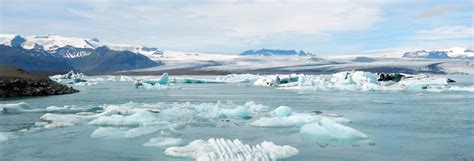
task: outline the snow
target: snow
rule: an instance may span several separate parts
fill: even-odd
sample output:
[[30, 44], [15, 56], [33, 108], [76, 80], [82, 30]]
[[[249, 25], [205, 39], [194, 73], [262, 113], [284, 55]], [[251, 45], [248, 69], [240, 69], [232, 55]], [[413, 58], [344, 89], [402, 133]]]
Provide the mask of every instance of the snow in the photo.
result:
[[183, 142], [181, 138], [163, 137], [158, 137], [156, 138], [151, 138], [148, 143], [143, 144], [143, 146], [160, 147], [168, 147], [181, 145]]
[[363, 139], [367, 139], [368, 137], [367, 135], [357, 130], [350, 127], [339, 124], [329, 119], [324, 119], [324, 118], [317, 122], [301, 126], [300, 131], [301, 134], [304, 139], [307, 140], [319, 142], [338, 141], [351, 141]]
[[286, 145], [282, 146], [276, 145], [274, 143], [265, 141], [259, 144], [252, 146], [243, 143], [237, 139], [233, 140], [229, 140], [221, 138], [213, 139], [215, 138], [211, 138], [206, 141], [202, 140], [196, 140], [191, 142], [187, 145], [183, 147], [170, 147], [165, 150], [165, 154], [169, 156], [177, 157], [194, 158], [195, 160], [202, 161], [206, 160], [233, 161], [240, 160], [238, 161], [251, 160], [270, 160], [285, 159], [295, 155], [299, 152], [296, 148]]

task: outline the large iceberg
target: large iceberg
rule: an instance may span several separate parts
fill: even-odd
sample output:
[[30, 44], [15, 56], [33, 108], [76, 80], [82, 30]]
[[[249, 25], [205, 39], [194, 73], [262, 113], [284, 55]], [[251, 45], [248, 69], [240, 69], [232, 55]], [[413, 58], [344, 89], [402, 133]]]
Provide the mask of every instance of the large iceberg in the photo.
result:
[[286, 145], [282, 146], [276, 145], [274, 143], [265, 141], [261, 143], [254, 146], [252, 146], [242, 143], [239, 139], [230, 140], [219, 138], [217, 139], [211, 138], [206, 141], [202, 140], [197, 140], [190, 142], [187, 146], [181, 147], [170, 147], [165, 150], [165, 154], [169, 156], [178, 157], [193, 158], [198, 161], [247, 161], [252, 160], [265, 161], [283, 159], [288, 158], [297, 154], [299, 152], [296, 148]]

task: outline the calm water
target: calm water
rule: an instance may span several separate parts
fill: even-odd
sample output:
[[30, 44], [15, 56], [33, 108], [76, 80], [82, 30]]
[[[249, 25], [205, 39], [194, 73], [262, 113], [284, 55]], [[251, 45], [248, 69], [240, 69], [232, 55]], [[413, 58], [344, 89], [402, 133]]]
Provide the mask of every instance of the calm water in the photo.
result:
[[[474, 160], [474, 93], [462, 92], [424, 93], [418, 96], [416, 92], [357, 92], [352, 91], [332, 92], [302, 92], [290, 90], [282, 90], [266, 87], [256, 87], [246, 83], [230, 84], [179, 84], [182, 90], [153, 90], [135, 89], [131, 82], [111, 82], [92, 86], [76, 87], [81, 90], [79, 94], [7, 100], [0, 101], [0, 104], [26, 102], [34, 108], [45, 108], [49, 106], [77, 105], [81, 106], [111, 104], [123, 104], [131, 101], [139, 103], [154, 103], [159, 102], [172, 103], [177, 102], [210, 103], [231, 101], [236, 104], [243, 104], [248, 101], [273, 107], [284, 105], [291, 107], [294, 111], [305, 112], [317, 110], [327, 113], [337, 113], [353, 121], [347, 125], [368, 134], [370, 139], [365, 142], [354, 144], [335, 144], [323, 147], [302, 140], [298, 128], [264, 128], [252, 127], [244, 123], [236, 126], [215, 127], [211, 126], [193, 126], [183, 129], [181, 137], [185, 143], [197, 139], [206, 139], [212, 137], [220, 137], [230, 139], [238, 138], [249, 144], [255, 144], [267, 140], [279, 145], [291, 145], [299, 150], [299, 154], [286, 160], [367, 160], [424, 160], [455, 161]], [[0, 160], [115, 160], [187, 160], [164, 156], [162, 148], [141, 146], [151, 138], [159, 136], [159, 133], [147, 135], [131, 139], [96, 139], [89, 136], [98, 127], [85, 124], [71, 127], [17, 134], [16, 139], [0, 142]], [[21, 113], [19, 114], [0, 114], [0, 132], [16, 131], [29, 127], [41, 117], [44, 113]], [[449, 76], [462, 85], [474, 85], [474, 76]]]

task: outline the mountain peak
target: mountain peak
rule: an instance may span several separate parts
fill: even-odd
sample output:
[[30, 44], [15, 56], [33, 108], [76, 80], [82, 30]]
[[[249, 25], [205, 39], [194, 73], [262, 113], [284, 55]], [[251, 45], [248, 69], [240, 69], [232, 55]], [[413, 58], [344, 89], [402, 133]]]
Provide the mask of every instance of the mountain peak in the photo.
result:
[[265, 56], [278, 55], [297, 55], [302, 56], [313, 55], [305, 52], [301, 50], [300, 51], [292, 50], [288, 50], [272, 49], [268, 49], [262, 48], [264, 49], [256, 50], [248, 50], [241, 53], [240, 55], [261, 55]]

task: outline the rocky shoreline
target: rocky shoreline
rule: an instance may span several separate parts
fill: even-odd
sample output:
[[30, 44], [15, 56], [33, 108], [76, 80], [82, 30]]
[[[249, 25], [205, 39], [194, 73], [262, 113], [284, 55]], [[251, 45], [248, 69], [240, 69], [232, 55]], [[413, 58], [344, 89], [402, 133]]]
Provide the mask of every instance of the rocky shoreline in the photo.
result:
[[37, 96], [58, 95], [75, 93], [80, 91], [73, 88], [56, 82], [48, 78], [48, 76], [36, 73], [32, 73], [24, 71], [20, 69], [11, 68], [7, 67], [0, 67], [0, 98], [14, 97], [31, 96]]
[[32, 79], [26, 78], [4, 77], [0, 77], [0, 98], [10, 97], [31, 96], [41, 96], [54, 95], [69, 94], [79, 92], [78, 90], [72, 88], [62, 84], [53, 81], [48, 79]]

